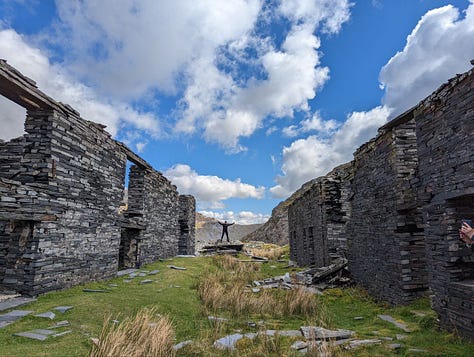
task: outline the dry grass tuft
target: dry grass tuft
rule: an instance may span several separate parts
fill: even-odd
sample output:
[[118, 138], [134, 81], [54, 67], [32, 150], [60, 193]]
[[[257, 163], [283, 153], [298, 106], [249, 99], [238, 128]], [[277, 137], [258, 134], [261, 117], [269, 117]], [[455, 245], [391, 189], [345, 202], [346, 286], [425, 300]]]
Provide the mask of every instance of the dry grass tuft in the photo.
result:
[[250, 253], [255, 256], [266, 258], [270, 260], [277, 260], [285, 253], [285, 249], [281, 247], [275, 246], [276, 247], [266, 248], [254, 248], [250, 249]]
[[295, 314], [308, 317], [313, 316], [318, 312], [318, 306], [313, 293], [307, 292], [302, 286], [297, 288], [289, 291], [285, 296], [282, 306], [283, 311], [282, 315], [290, 316]]
[[119, 324], [114, 324], [111, 320], [110, 315], [105, 321], [99, 339], [99, 343], [93, 345], [89, 355], [91, 357], [99, 357], [122, 356], [132, 357], [153, 356], [162, 357], [175, 355], [173, 348], [175, 334], [170, 320], [166, 317], [160, 316], [159, 318], [155, 309], [142, 309], [134, 318], [127, 318]]

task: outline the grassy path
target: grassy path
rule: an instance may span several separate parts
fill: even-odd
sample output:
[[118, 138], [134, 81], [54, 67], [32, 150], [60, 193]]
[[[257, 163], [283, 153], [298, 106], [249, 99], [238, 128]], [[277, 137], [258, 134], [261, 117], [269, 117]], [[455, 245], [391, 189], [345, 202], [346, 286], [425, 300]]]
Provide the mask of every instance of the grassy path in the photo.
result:
[[[246, 332], [256, 332], [247, 322], [265, 321], [265, 329], [296, 329], [303, 325], [322, 323], [329, 327], [355, 330], [357, 338], [385, 338], [381, 345], [366, 347], [351, 351], [333, 350], [333, 356], [411, 356], [416, 354], [408, 352], [411, 347], [428, 351], [415, 355], [426, 356], [474, 356], [474, 345], [462, 341], [452, 334], [437, 331], [435, 327], [435, 316], [426, 299], [404, 307], [391, 307], [376, 303], [360, 289], [355, 288], [342, 290], [338, 289], [329, 290], [322, 296], [313, 296], [314, 302], [318, 309], [317, 316], [292, 315], [284, 316], [276, 312], [249, 312], [231, 316], [230, 307], [223, 306], [213, 309], [204, 309], [198, 294], [197, 288], [202, 277], [222, 274], [222, 267], [216, 266], [213, 258], [176, 258], [171, 261], [158, 262], [142, 268], [148, 270], [160, 270], [159, 274], [135, 278], [130, 282], [124, 282], [126, 276], [107, 281], [87, 284], [62, 291], [49, 293], [39, 297], [37, 301], [18, 309], [30, 310], [34, 313], [0, 330], [0, 356], [87, 356], [91, 346], [91, 337], [98, 337], [104, 320], [109, 316], [120, 321], [135, 314], [144, 307], [155, 307], [158, 312], [171, 318], [176, 334], [176, 342], [192, 339], [197, 343], [178, 352], [178, 356], [200, 355], [205, 356], [239, 355], [252, 356], [264, 355], [275, 356], [298, 356], [289, 347], [296, 338], [283, 338], [269, 345], [267, 341], [239, 341], [239, 353], [226, 353], [212, 349], [212, 343], [215, 339], [237, 331]], [[71, 325], [58, 331], [72, 330], [69, 334], [41, 342], [11, 335], [18, 332], [46, 328], [66, 319]], [[285, 263], [270, 262], [262, 265], [262, 270], [252, 274], [263, 277], [283, 274]], [[408, 324], [414, 332], [407, 334], [390, 324], [379, 319], [377, 314], [387, 314]], [[57, 312], [55, 320], [34, 317], [35, 314], [51, 311], [54, 307], [72, 305], [73, 309], [63, 314]], [[233, 277], [232, 272], [228, 271], [224, 274], [229, 277], [224, 283], [226, 291], [230, 291], [236, 279], [246, 279], [243, 275]], [[211, 314], [229, 318], [227, 323], [215, 325], [209, 322], [207, 316]], [[404, 346], [398, 351], [390, 351], [387, 346], [391, 343], [399, 343]], [[83, 293], [84, 288], [109, 290], [105, 293]], [[276, 291], [271, 293], [284, 300], [286, 292]], [[187, 268], [187, 270], [175, 270], [168, 268], [170, 264]], [[139, 284], [143, 279], [153, 279], [151, 284]], [[408, 335], [401, 341], [396, 340], [396, 334]]]

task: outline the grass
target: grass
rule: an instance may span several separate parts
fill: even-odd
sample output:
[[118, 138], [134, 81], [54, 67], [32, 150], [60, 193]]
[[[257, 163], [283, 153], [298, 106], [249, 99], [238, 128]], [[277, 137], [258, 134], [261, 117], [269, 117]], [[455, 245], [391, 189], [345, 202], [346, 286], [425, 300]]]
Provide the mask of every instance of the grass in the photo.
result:
[[[134, 279], [126, 284], [123, 278], [88, 284], [40, 296], [37, 301], [20, 308], [35, 312], [0, 330], [0, 356], [78, 356], [135, 355], [159, 355], [159, 352], [148, 353], [142, 351], [159, 351], [157, 344], [164, 347], [165, 355], [173, 355], [169, 344], [189, 340], [195, 341], [175, 354], [179, 356], [298, 356], [298, 352], [288, 348], [297, 338], [260, 335], [254, 339], [243, 339], [238, 342], [239, 351], [221, 351], [211, 347], [216, 340], [228, 334], [254, 332], [270, 329], [281, 330], [297, 329], [305, 324], [354, 330], [357, 338], [393, 338], [394, 341], [385, 341], [380, 345], [360, 348], [352, 351], [331, 347], [330, 343], [315, 347], [308, 352], [308, 356], [317, 356], [323, 351], [332, 356], [410, 356], [409, 347], [427, 350], [426, 356], [472, 356], [474, 345], [461, 340], [455, 335], [437, 330], [435, 325], [436, 317], [425, 298], [407, 306], [392, 307], [376, 302], [360, 288], [326, 290], [323, 296], [312, 296], [301, 290], [284, 291], [276, 290], [252, 293], [247, 285], [254, 280], [291, 271], [284, 262], [271, 261], [264, 264], [242, 263], [229, 256], [222, 257], [174, 258], [172, 264], [187, 267], [182, 272], [165, 267], [171, 262], [158, 262], [143, 268], [149, 270], [160, 269], [157, 275]], [[71, 325], [58, 331], [72, 330], [69, 334], [41, 342], [11, 335], [18, 332], [47, 327], [61, 320], [68, 320]], [[377, 314], [387, 314], [408, 324], [414, 331], [408, 334], [379, 319]], [[65, 305], [75, 306], [72, 310], [58, 316], [52, 321], [32, 316]], [[124, 339], [136, 342], [132, 351], [112, 353], [111, 347], [120, 348]], [[84, 293], [83, 288], [96, 289], [107, 289], [108, 293]], [[388, 343], [400, 343], [404, 346], [398, 351], [388, 350]], [[228, 318], [225, 322], [208, 321], [208, 315]], [[397, 334], [406, 334], [406, 339], [399, 341], [394, 340]], [[140, 280], [152, 278], [155, 282], [141, 285]], [[99, 338], [99, 346], [94, 346], [90, 338]], [[163, 323], [158, 334], [155, 323]], [[413, 311], [422, 312], [426, 316], [419, 316]], [[119, 320], [118, 324], [111, 323], [112, 320]]]

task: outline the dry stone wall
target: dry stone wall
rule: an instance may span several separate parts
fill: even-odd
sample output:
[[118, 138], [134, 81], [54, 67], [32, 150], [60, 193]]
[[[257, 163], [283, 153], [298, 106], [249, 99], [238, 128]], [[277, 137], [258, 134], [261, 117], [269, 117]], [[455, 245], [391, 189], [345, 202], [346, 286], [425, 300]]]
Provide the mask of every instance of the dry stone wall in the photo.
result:
[[381, 132], [375, 139], [364, 145], [354, 154], [354, 175], [352, 185], [352, 216], [347, 228], [350, 232], [348, 246], [349, 269], [356, 280], [367, 288], [370, 293], [380, 299], [394, 303], [406, 303], [423, 294], [427, 289], [426, 264], [423, 225], [421, 213], [417, 206], [416, 191], [410, 184], [415, 179], [417, 161], [415, 127], [413, 119]]
[[[434, 308], [438, 313], [441, 326], [474, 340], [474, 253], [459, 240], [459, 229], [463, 218], [474, 220], [474, 69], [452, 79], [416, 106], [380, 128], [378, 135], [355, 152], [351, 173], [343, 177], [340, 182], [328, 180], [330, 174], [308, 182], [309, 190], [291, 205], [289, 212], [290, 255], [299, 265], [320, 264], [326, 260], [330, 233], [325, 240], [322, 232], [339, 231], [330, 225], [330, 214], [324, 212], [323, 206], [331, 207], [337, 200], [339, 190], [343, 209], [334, 211], [337, 218], [343, 210], [347, 223], [343, 230], [347, 240], [349, 268], [355, 279], [377, 298], [395, 304], [408, 302], [420, 296], [430, 294]], [[312, 250], [307, 241], [308, 236], [298, 232], [308, 231], [310, 221], [319, 245]], [[324, 196], [328, 190], [336, 194]]]
[[420, 179], [419, 196], [422, 201], [428, 262], [430, 287], [433, 293], [433, 307], [438, 312], [442, 326], [474, 339], [474, 254], [459, 239], [458, 229], [463, 218], [474, 219], [474, 69], [452, 79], [420, 104], [414, 111], [419, 157], [419, 173]]
[[180, 229], [180, 233], [178, 245], [178, 253], [184, 255], [191, 255], [195, 254], [195, 239], [196, 233], [195, 229], [196, 215], [196, 202], [194, 197], [190, 195], [179, 195], [179, 219], [178, 221]]
[[[178, 222], [180, 215], [193, 215], [194, 206], [190, 205], [180, 208], [179, 194], [170, 181], [122, 144], [116, 141], [105, 131], [103, 126], [83, 119], [69, 106], [56, 102], [37, 89], [33, 82], [22, 75], [3, 61], [0, 61], [0, 93], [26, 108], [25, 136], [0, 145], [0, 286], [33, 295], [70, 286], [87, 281], [112, 277], [120, 267], [135, 266], [177, 254], [181, 228]], [[130, 176], [129, 209], [123, 213], [122, 208], [127, 159], [135, 163]], [[188, 220], [189, 229], [187, 239], [193, 241], [194, 223]]]

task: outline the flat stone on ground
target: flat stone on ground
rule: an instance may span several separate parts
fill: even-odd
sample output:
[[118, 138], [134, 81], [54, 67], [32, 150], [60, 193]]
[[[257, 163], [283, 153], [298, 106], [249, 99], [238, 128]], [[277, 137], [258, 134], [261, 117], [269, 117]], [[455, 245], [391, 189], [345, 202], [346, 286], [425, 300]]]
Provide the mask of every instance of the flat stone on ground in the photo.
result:
[[346, 347], [346, 349], [351, 349], [356, 348], [360, 346], [370, 345], [375, 344], [380, 344], [382, 340], [378, 339], [366, 339], [364, 340], [352, 340]]
[[343, 339], [351, 337], [354, 333], [354, 331], [341, 329], [333, 330], [326, 329], [322, 327], [312, 326], [303, 326], [300, 328], [302, 332], [304, 337], [308, 340], [315, 339], [317, 340], [322, 339]]
[[173, 348], [176, 351], [194, 342], [191, 340], [187, 340], [185, 341], [184, 341], [174, 345]]
[[46, 340], [48, 336], [41, 334], [30, 332], [18, 332], [20, 333], [15, 333], [14, 336], [18, 336], [28, 338], [42, 341]]
[[84, 289], [81, 291], [85, 292], [98, 293], [104, 293], [109, 291], [102, 289]]
[[133, 269], [132, 268], [123, 270], [117, 272], [117, 276], [120, 277], [125, 275], [130, 274], [137, 271], [137, 269]]
[[292, 349], [301, 350], [305, 348], [307, 348], [308, 344], [306, 342], [302, 341], [295, 341], [291, 346]]
[[36, 301], [36, 298], [18, 297], [14, 297], [0, 302], [0, 311], [2, 311], [20, 306], [27, 304], [31, 302]]
[[49, 311], [47, 312], [35, 315], [35, 317], [39, 317], [43, 318], [54, 319], [56, 315], [53, 312]]
[[176, 270], [187, 270], [187, 268], [175, 266], [173, 265], [169, 265], [166, 267]]
[[159, 270], [153, 270], [149, 272], [148, 275], [157, 275], [155, 274], [159, 273]]
[[154, 280], [146, 279], [141, 281], [140, 280], [140, 284], [146, 284], [154, 282], [152, 281]]
[[379, 318], [385, 321], [389, 322], [393, 324], [399, 328], [406, 332], [411, 332], [411, 329], [405, 324], [397, 321], [392, 317], [388, 315], [378, 315]]
[[233, 335], [228, 335], [219, 339], [214, 342], [214, 347], [224, 350], [227, 349], [233, 350], [235, 349], [235, 345], [238, 341], [244, 337], [242, 334], [231, 334]]
[[55, 329], [67, 326], [71, 325], [70, 324], [67, 320], [62, 320], [64, 321], [60, 321], [55, 324], [55, 325], [48, 327], [48, 329]]
[[74, 307], [72, 306], [59, 306], [54, 308], [54, 310], [64, 313], [72, 309]]

